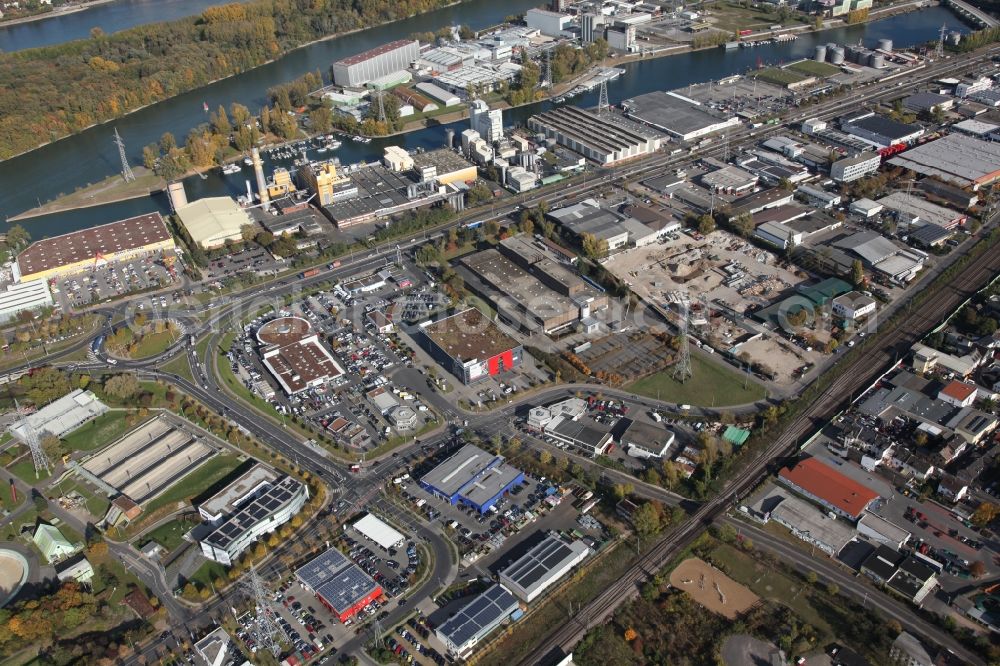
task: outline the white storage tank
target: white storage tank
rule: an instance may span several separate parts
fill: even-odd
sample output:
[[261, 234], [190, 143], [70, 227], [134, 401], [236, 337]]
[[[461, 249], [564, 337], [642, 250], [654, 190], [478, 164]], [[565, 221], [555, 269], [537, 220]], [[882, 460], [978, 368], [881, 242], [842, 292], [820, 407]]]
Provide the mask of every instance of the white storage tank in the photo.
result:
[[879, 49], [890, 53], [893, 49], [893, 42], [891, 39], [883, 38], [878, 40], [877, 47]]
[[836, 46], [832, 50], [828, 50], [828, 60], [831, 64], [840, 65], [844, 63], [845, 57], [845, 51], [843, 47]]
[[868, 66], [875, 69], [881, 69], [885, 67], [885, 59], [883, 55], [879, 53], [871, 53], [868, 58]]
[[827, 50], [826, 46], [819, 45], [815, 47], [814, 61], [819, 62], [825, 62], [827, 55]]

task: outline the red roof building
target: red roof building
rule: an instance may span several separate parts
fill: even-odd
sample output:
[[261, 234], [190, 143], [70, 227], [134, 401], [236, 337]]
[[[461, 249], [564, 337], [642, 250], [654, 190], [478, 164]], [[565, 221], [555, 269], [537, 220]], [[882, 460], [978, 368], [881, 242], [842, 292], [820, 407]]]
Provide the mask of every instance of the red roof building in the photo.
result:
[[792, 467], [786, 467], [780, 470], [779, 478], [785, 485], [839, 515], [856, 521], [869, 506], [879, 495], [869, 488], [853, 480], [815, 458], [805, 458]]
[[957, 380], [953, 380], [941, 389], [938, 395], [938, 399], [953, 405], [960, 407], [967, 407], [973, 405], [977, 392], [977, 388], [973, 385]]

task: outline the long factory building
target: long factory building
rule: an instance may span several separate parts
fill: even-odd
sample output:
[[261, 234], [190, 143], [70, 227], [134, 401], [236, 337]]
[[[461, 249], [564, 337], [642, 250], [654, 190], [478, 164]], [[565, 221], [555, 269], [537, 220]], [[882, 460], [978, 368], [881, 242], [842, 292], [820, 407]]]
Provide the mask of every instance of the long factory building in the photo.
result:
[[334, 63], [332, 67], [333, 80], [336, 85], [351, 87], [361, 86], [375, 79], [408, 69], [420, 56], [419, 42], [415, 40], [396, 40], [364, 52], [350, 56]]
[[529, 118], [528, 126], [532, 131], [541, 133], [545, 136], [599, 164], [606, 166], [651, 153], [660, 148], [660, 138], [624, 126], [621, 118], [611, 122], [591, 111], [571, 106], [561, 106]]
[[47, 279], [86, 271], [105, 262], [123, 261], [175, 248], [174, 240], [159, 213], [151, 213], [54, 237], [36, 241], [19, 254], [15, 263], [16, 279], [21, 282], [37, 279]]

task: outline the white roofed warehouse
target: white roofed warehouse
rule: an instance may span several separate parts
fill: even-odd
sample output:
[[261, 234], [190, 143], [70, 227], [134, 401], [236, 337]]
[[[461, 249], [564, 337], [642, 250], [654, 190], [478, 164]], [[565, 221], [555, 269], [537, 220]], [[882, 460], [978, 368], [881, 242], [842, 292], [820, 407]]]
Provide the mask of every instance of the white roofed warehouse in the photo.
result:
[[547, 589], [567, 574], [590, 554], [590, 548], [580, 540], [568, 543], [554, 533], [549, 533], [545, 538], [509, 565], [499, 572], [499, 581], [525, 603], [529, 603], [537, 598]]
[[227, 241], [237, 242], [242, 240], [242, 230], [244, 226], [254, 226], [253, 222], [245, 210], [240, 207], [231, 197], [212, 197], [197, 200], [177, 208], [176, 215], [193, 242], [204, 249], [215, 249], [224, 246]]
[[385, 550], [402, 546], [405, 536], [372, 514], [369, 513], [353, 524], [354, 529], [371, 541], [377, 544]]

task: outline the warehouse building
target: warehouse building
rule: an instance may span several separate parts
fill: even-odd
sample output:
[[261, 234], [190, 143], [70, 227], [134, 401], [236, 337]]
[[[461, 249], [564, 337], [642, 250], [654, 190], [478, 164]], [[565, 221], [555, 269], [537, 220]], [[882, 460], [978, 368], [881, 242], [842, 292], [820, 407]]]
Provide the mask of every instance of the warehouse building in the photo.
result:
[[465, 504], [473, 507], [481, 513], [485, 513], [510, 489], [524, 482], [523, 473], [505, 462], [503, 458], [489, 453], [469, 443], [434, 468], [420, 479], [420, 485], [429, 492], [445, 499], [452, 505]]
[[904, 227], [908, 226], [913, 228], [929, 224], [952, 230], [965, 223], [967, 216], [949, 208], [932, 203], [922, 198], [903, 192], [894, 192], [876, 201], [885, 208], [895, 212], [899, 223]]
[[867, 111], [867, 114], [853, 117], [849, 120], [841, 124], [841, 129], [848, 134], [854, 136], [879, 148], [884, 148], [894, 145], [911, 143], [924, 134], [924, 128], [917, 123], [902, 123]]
[[59, 438], [63, 438], [83, 425], [108, 411], [108, 407], [98, 399], [94, 392], [77, 389], [57, 399], [33, 413], [16, 422], [10, 429], [11, 433], [20, 440], [27, 441], [28, 431], [32, 430], [40, 439], [48, 434]]
[[197, 200], [177, 208], [175, 213], [193, 242], [204, 249], [215, 249], [224, 246], [227, 241], [242, 242], [243, 227], [255, 225], [245, 210], [238, 205], [231, 197], [211, 197]]
[[460, 98], [454, 94], [430, 82], [421, 82], [414, 86], [417, 91], [439, 103], [441, 108], [457, 106], [461, 104]]
[[396, 40], [380, 46], [333, 63], [332, 70], [334, 84], [347, 87], [359, 87], [371, 81], [409, 68], [420, 56], [419, 42], [415, 40]]
[[629, 117], [655, 128], [683, 141], [689, 141], [733, 127], [741, 125], [739, 118], [734, 115], [728, 116], [706, 107], [699, 102], [674, 92], [647, 93], [622, 102], [623, 107]]
[[860, 534], [873, 541], [884, 544], [896, 550], [901, 549], [911, 536], [909, 531], [871, 512], [865, 512], [858, 522], [857, 527]]
[[781, 489], [774, 489], [763, 497], [744, 509], [750, 516], [766, 524], [772, 520], [786, 528], [796, 537], [818, 548], [829, 555], [835, 556], [856, 536], [856, 532], [849, 523], [833, 518], [809, 503]]
[[293, 516], [299, 512], [309, 497], [308, 486], [287, 475], [268, 487], [247, 503], [241, 506], [237, 512], [225, 520], [201, 541], [201, 551], [207, 558], [230, 567], [248, 547], [261, 537], [272, 532], [291, 520]]
[[330, 548], [294, 572], [296, 577], [304, 588], [312, 592], [320, 602], [336, 615], [342, 623], [350, 619], [368, 604], [382, 596], [383, 592], [380, 586], [336, 548]]
[[151, 213], [34, 242], [19, 255], [14, 268], [16, 281], [23, 282], [38, 279], [48, 279], [90, 270], [104, 263], [124, 261], [156, 253], [174, 249], [175, 245], [171, 235], [159, 213]]
[[627, 425], [619, 438], [623, 449], [630, 456], [637, 458], [662, 458], [667, 456], [676, 439], [673, 432], [663, 427], [636, 420], [626, 419]]
[[496, 584], [479, 595], [463, 607], [454, 615], [436, 629], [435, 634], [446, 647], [450, 655], [456, 658], [464, 658], [470, 655], [477, 644], [484, 639], [494, 630], [513, 616], [520, 615], [519, 603], [516, 597], [500, 584]]
[[782, 468], [779, 473], [779, 481], [796, 492], [817, 503], [836, 514], [856, 522], [860, 517], [879, 496], [873, 491], [825, 464], [816, 458], [806, 458], [791, 466]]
[[528, 128], [541, 134], [601, 165], [610, 165], [654, 152], [660, 147], [660, 137], [625, 125], [620, 120], [611, 122], [609, 117], [601, 117], [595, 112], [565, 105], [528, 118]]
[[368, 513], [353, 524], [353, 528], [366, 538], [375, 543], [385, 550], [396, 548], [402, 545], [404, 541], [404, 535], [372, 514]]
[[257, 332], [257, 339], [261, 346], [261, 358], [264, 365], [275, 378], [287, 395], [291, 396], [313, 387], [319, 386], [343, 374], [343, 370], [332, 355], [320, 341], [318, 334], [304, 317], [278, 317], [262, 325]]
[[47, 281], [39, 279], [24, 282], [9, 284], [6, 289], [0, 292], [0, 324], [13, 320], [22, 312], [29, 312], [54, 306], [54, 302]]
[[475, 308], [471, 308], [433, 323], [421, 325], [419, 338], [435, 360], [465, 383], [469, 384], [514, 368], [520, 365], [523, 351], [521, 345]]
[[543, 592], [561, 579], [590, 554], [590, 548], [580, 540], [568, 543], [551, 531], [545, 538], [512, 563], [501, 570], [498, 576], [499, 582], [525, 603], [530, 603], [540, 596]]
[[956, 133], [952, 133], [944, 137], [913, 148], [890, 159], [889, 164], [896, 165], [926, 176], [935, 176], [964, 188], [970, 188], [975, 191], [1000, 179], [1000, 142], [985, 141], [974, 137]]
[[214, 526], [218, 526], [226, 516], [232, 515], [244, 504], [277, 481], [278, 475], [275, 470], [260, 463], [256, 463], [210, 498], [199, 504], [198, 509], [201, 518], [206, 522]]

